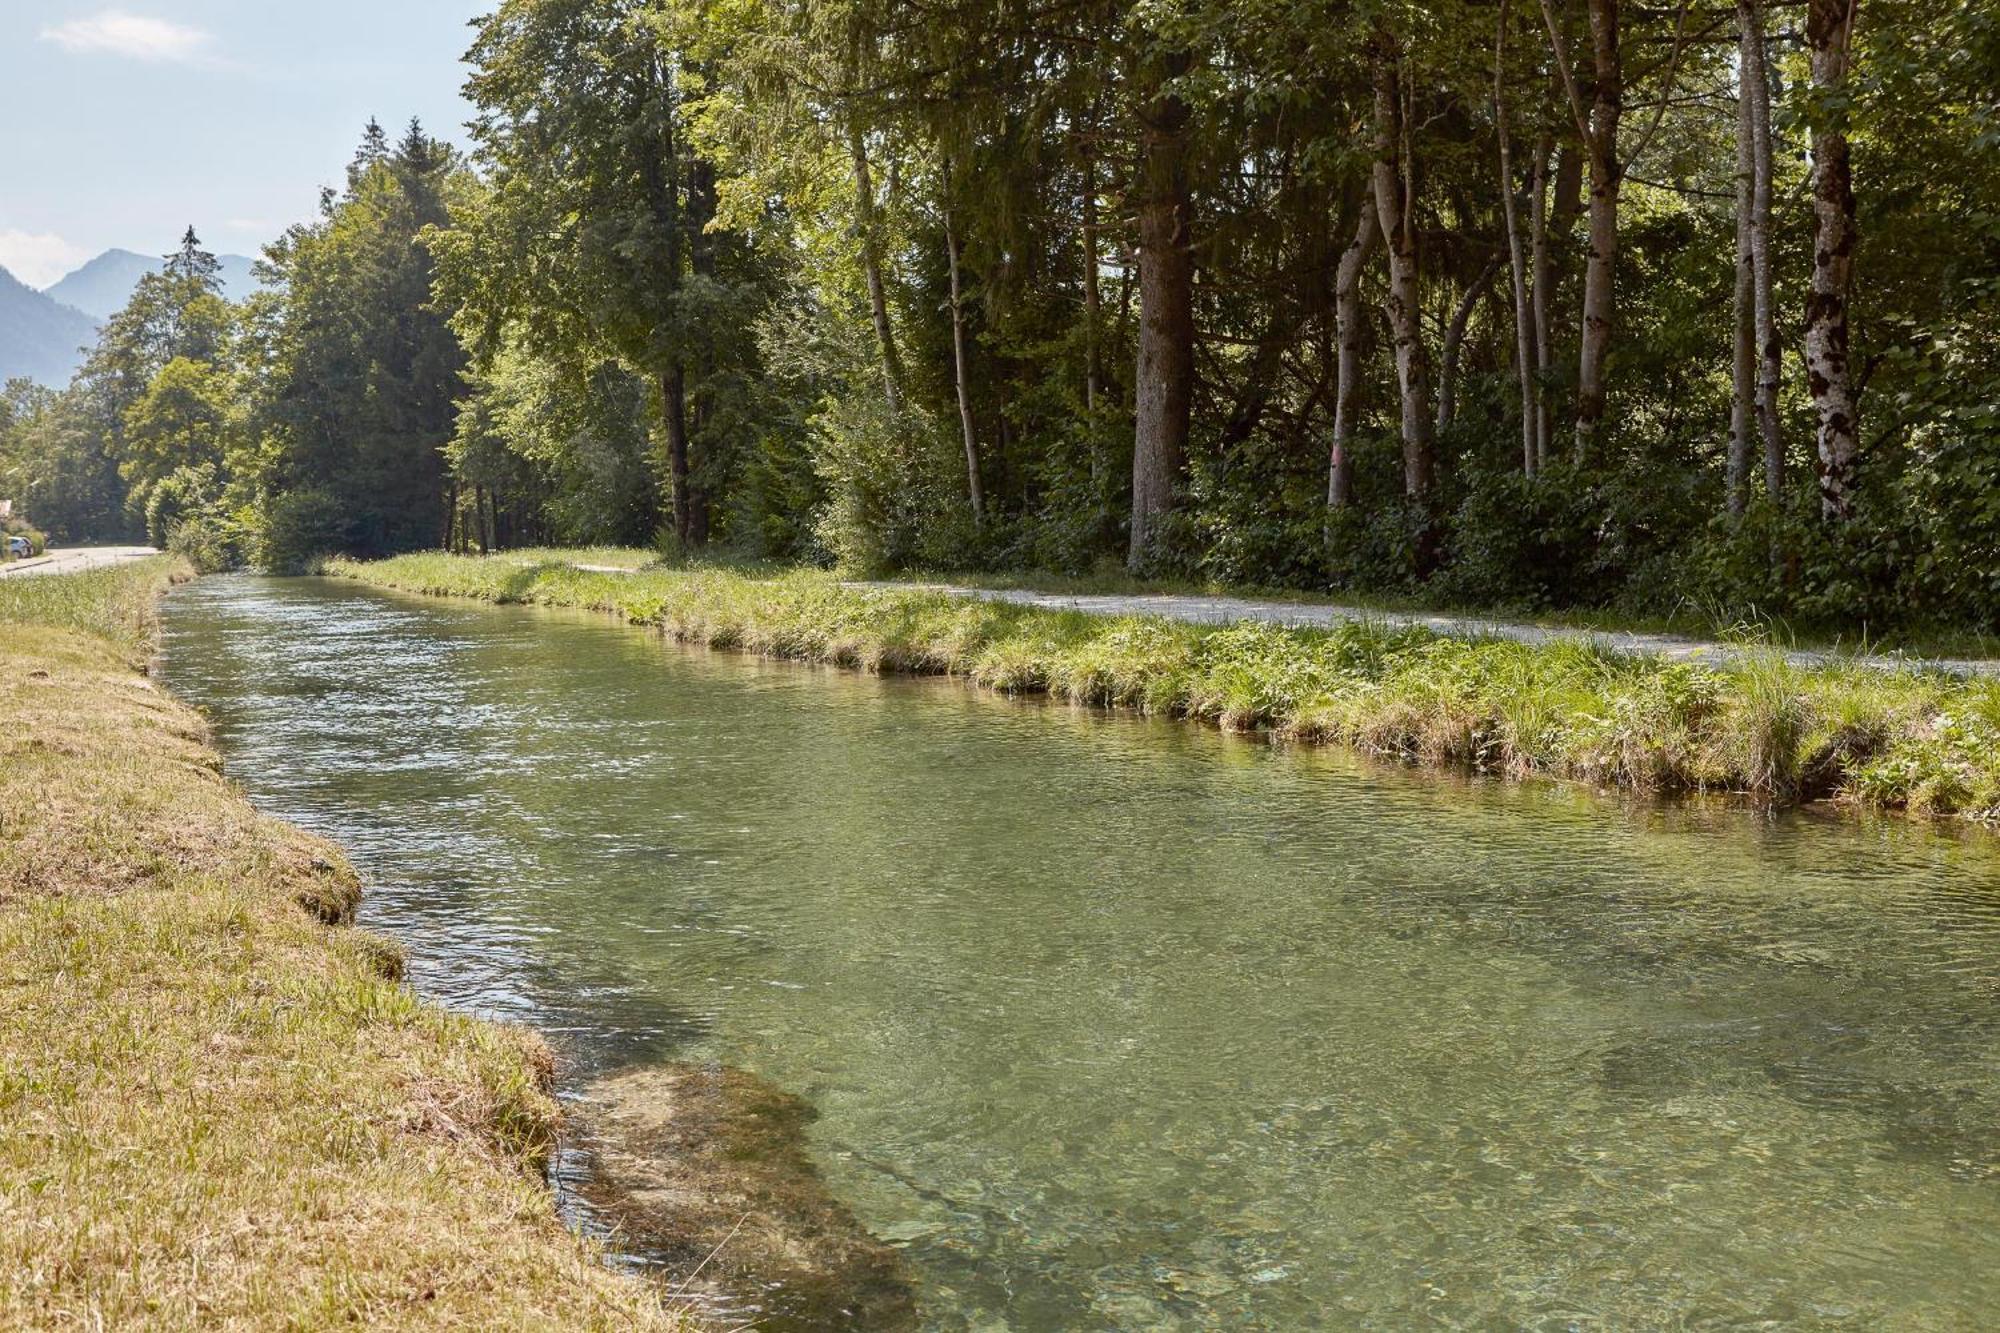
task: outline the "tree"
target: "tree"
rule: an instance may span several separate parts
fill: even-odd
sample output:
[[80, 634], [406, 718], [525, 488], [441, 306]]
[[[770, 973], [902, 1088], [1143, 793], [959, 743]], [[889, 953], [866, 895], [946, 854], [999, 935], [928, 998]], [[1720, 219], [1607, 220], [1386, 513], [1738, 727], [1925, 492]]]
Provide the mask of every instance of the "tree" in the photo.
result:
[[1804, 342], [1807, 381], [1818, 421], [1817, 456], [1822, 511], [1829, 519], [1846, 519], [1853, 510], [1859, 449], [1858, 405], [1850, 373], [1848, 304], [1857, 231], [1850, 153], [1844, 105], [1857, 0], [1810, 0], [1806, 29], [1813, 94], [1812, 187], [1815, 228], [1813, 267], [1806, 312]]
[[1380, 229], [1386, 241], [1390, 282], [1385, 308], [1393, 339], [1400, 396], [1404, 494], [1413, 501], [1427, 500], [1435, 471], [1430, 395], [1430, 362], [1421, 324], [1422, 288], [1416, 217], [1415, 165], [1408, 151], [1399, 41], [1385, 29], [1377, 31], [1374, 49], [1374, 158], [1372, 184]]
[[1192, 206], [1189, 157], [1190, 109], [1173, 84], [1193, 67], [1186, 51], [1170, 48], [1152, 50], [1142, 57], [1142, 103], [1135, 202], [1140, 301], [1140, 330], [1134, 386], [1135, 416], [1131, 510], [1127, 562], [1134, 571], [1143, 568], [1151, 555], [1158, 524], [1174, 507], [1176, 486], [1187, 454], [1195, 370], [1193, 299]]
[[1335, 280], [1335, 310], [1337, 357], [1335, 401], [1330, 451], [1327, 505], [1337, 510], [1351, 504], [1353, 493], [1353, 464], [1351, 454], [1360, 383], [1363, 336], [1360, 279], [1381, 229], [1373, 198], [1358, 200], [1353, 236], [1339, 256]]
[[467, 91], [481, 111], [472, 129], [489, 186], [461, 209], [439, 242], [447, 289], [466, 311], [462, 324], [478, 355], [490, 355], [499, 330], [516, 323], [532, 345], [591, 345], [626, 360], [655, 384], [676, 539], [688, 545], [693, 527], [685, 372], [691, 349], [680, 307], [688, 246], [674, 53], [662, 47], [649, 5], [630, 0], [607, 4], [511, 0], [478, 24]]
[[1783, 498], [1784, 460], [1778, 401], [1781, 384], [1781, 347], [1777, 330], [1771, 238], [1774, 182], [1774, 161], [1770, 82], [1763, 17], [1763, 0], [1737, 0], [1740, 100], [1747, 106], [1747, 116], [1739, 118], [1738, 133], [1749, 135], [1750, 186], [1747, 219], [1751, 291], [1750, 328], [1751, 352], [1755, 367], [1754, 416], [1762, 445], [1767, 496], [1775, 504]]
[[[245, 527], [280, 564], [312, 549], [648, 538], [667, 514], [669, 546], [718, 544], [857, 566], [1127, 566], [1197, 577], [1476, 601], [1666, 609], [1686, 598], [1813, 619], [1982, 622], [1998, 614], [1994, 326], [2000, 319], [2000, 184], [1990, 104], [2000, 33], [1986, 0], [1873, 0], [1866, 26], [1844, 0], [1810, 0], [1800, 49], [1765, 0], [1713, 5], [1537, 0], [1530, 13], [1470, 0], [1174, 0], [1025, 7], [970, 0], [504, 0], [472, 46], [477, 155], [469, 168], [415, 127], [397, 143], [373, 122], [321, 216], [269, 248], [271, 290], [232, 310], [193, 232], [116, 318], [69, 391], [21, 400], [0, 433], [10, 483], [85, 522], [107, 492], [130, 513]], [[1784, 419], [1812, 415], [1820, 497], [1785, 487]], [[1783, 379], [1783, 307], [1803, 304], [1806, 376]], [[1553, 418], [1573, 398], [1573, 451], [1551, 450]], [[1798, 531], [1806, 510], [1865, 519]]]
[[1521, 420], [1523, 473], [1532, 476], [1539, 470], [1542, 454], [1539, 437], [1540, 405], [1539, 377], [1535, 351], [1538, 339], [1538, 326], [1530, 296], [1530, 277], [1516, 188], [1505, 81], [1508, 0], [1501, 0], [1497, 9], [1494, 45], [1493, 108], [1498, 146], [1499, 185], [1505, 228], [1516, 334], [1515, 356]]
[[[250, 424], [263, 443], [250, 483], [267, 506], [282, 494], [309, 493], [318, 498], [306, 509], [289, 508], [281, 564], [331, 549], [375, 556], [439, 543], [449, 523], [442, 447], [452, 436], [465, 356], [433, 294], [434, 263], [426, 233], [446, 221], [451, 198], [464, 187], [457, 154], [412, 122], [393, 150], [372, 122], [350, 167], [347, 190], [327, 201], [317, 222], [295, 226], [265, 250], [264, 272], [272, 290], [252, 312], [254, 360], [260, 369]], [[307, 512], [331, 522], [326, 531], [301, 531], [292, 521]]]

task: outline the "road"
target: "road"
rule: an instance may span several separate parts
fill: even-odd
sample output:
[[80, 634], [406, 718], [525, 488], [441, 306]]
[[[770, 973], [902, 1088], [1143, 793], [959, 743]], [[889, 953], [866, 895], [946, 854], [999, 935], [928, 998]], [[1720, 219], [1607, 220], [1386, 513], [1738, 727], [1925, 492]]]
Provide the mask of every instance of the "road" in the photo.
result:
[[[1594, 643], [1618, 653], [1717, 664], [1745, 657], [1758, 649], [1668, 634], [1559, 627], [1484, 618], [1375, 610], [1336, 605], [1218, 596], [1162, 594], [1127, 595], [1065, 594], [1018, 589], [991, 589], [945, 584], [894, 582], [867, 582], [848, 585], [888, 591], [921, 588], [953, 596], [1109, 616], [1149, 616], [1200, 624], [1259, 622], [1292, 627], [1325, 627], [1360, 621], [1403, 627], [1419, 627], [1444, 636], [1501, 638], [1534, 645], [1566, 640]], [[1790, 648], [1781, 655], [1799, 667], [1850, 664], [1885, 670], [1927, 668], [1961, 676], [2000, 677], [2000, 659], [1922, 659], [1895, 654], [1852, 654]]]
[[94, 547], [50, 548], [41, 556], [0, 565], [0, 578], [73, 573], [120, 564], [149, 557], [158, 553], [154, 548], [142, 546], [103, 546]]

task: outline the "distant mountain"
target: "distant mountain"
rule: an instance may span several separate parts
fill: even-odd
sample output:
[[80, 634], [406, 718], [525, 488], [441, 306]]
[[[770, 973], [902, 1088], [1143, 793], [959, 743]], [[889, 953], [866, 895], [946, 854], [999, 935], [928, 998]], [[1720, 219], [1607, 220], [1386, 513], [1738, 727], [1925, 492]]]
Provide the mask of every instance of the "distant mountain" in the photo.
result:
[[240, 301], [263, 287], [253, 275], [252, 270], [255, 260], [241, 255], [225, 254], [217, 257], [220, 264], [224, 296], [231, 301]]
[[97, 322], [88, 315], [24, 284], [0, 267], [0, 381], [23, 376], [56, 388], [66, 383], [84, 357], [83, 349], [97, 341]]
[[[47, 295], [105, 321], [123, 307], [143, 274], [161, 269], [163, 258], [114, 248], [99, 255], [46, 290]], [[251, 275], [252, 259], [238, 255], [220, 255], [224, 297], [240, 301], [260, 286]]]
[[113, 249], [100, 254], [46, 290], [46, 296], [103, 320], [107, 319], [123, 306], [142, 275], [160, 266], [161, 261], [124, 250]]

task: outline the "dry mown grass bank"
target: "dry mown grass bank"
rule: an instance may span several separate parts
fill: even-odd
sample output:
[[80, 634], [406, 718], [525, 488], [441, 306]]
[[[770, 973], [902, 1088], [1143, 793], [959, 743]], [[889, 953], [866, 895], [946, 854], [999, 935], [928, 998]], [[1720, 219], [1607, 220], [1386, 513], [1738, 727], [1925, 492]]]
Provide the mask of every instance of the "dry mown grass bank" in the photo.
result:
[[394, 948], [344, 925], [358, 886], [336, 848], [256, 813], [222, 777], [201, 720], [134, 669], [149, 639], [151, 604], [178, 566], [165, 559], [119, 570], [0, 583], [0, 1006], [0, 1326], [47, 1328], [682, 1328], [642, 1283], [613, 1273], [559, 1223], [534, 1163], [552, 1144], [547, 1052], [533, 1036], [422, 1004], [398, 981]]
[[1542, 775], [1645, 790], [1745, 791], [1779, 802], [1823, 798], [1981, 820], [2000, 819], [2000, 682], [1853, 667], [1799, 668], [1773, 654], [1719, 667], [1619, 656], [1585, 644], [1468, 640], [1362, 623], [1319, 631], [1247, 624], [1222, 627], [1043, 610], [927, 592], [852, 589], [817, 571], [756, 578], [718, 570], [590, 573], [545, 555], [534, 560], [417, 555], [376, 563], [332, 562], [330, 574], [416, 592], [600, 609], [692, 642], [875, 670], [952, 673], [1004, 691], [1043, 691], [1077, 702], [1123, 706], [1517, 776]]

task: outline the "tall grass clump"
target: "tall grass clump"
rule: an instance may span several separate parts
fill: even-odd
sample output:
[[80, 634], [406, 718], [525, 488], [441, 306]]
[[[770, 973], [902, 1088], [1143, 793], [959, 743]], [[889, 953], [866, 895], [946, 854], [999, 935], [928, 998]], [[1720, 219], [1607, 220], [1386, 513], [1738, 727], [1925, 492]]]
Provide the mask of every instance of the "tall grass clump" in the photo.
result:
[[1317, 630], [1257, 623], [1211, 626], [1132, 616], [1102, 616], [949, 596], [932, 589], [851, 586], [820, 570], [751, 574], [714, 569], [585, 573], [555, 552], [530, 557], [408, 556], [376, 563], [332, 562], [327, 573], [404, 591], [603, 609], [686, 642], [878, 671], [953, 674], [998, 691], [1047, 693], [1077, 703], [1129, 708], [1307, 741], [1345, 744], [1371, 753], [1518, 777], [1552, 777], [1651, 792], [1733, 791], [1775, 804], [1822, 798], [1985, 820], [2000, 818], [2000, 685], [1910, 671], [1798, 666], [1776, 650], [1746, 643], [1722, 663], [1699, 663], [1617, 653], [1593, 642], [1569, 639], [1534, 645], [1496, 638], [1462, 638], [1362, 621]]
[[128, 653], [138, 653], [151, 639], [159, 596], [169, 585], [193, 577], [194, 569], [179, 556], [159, 556], [78, 573], [51, 575], [19, 574], [0, 579], [0, 621], [85, 632], [110, 640]]

